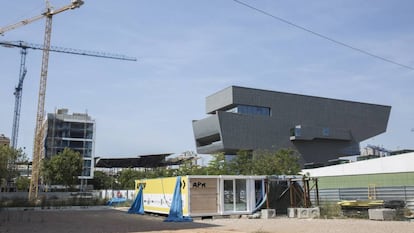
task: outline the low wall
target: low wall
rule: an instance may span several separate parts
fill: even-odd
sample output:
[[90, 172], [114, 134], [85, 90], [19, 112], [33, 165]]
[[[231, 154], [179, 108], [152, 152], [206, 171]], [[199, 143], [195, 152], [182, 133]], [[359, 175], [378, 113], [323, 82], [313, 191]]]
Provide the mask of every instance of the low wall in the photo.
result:
[[[48, 199], [52, 198], [57, 199], [65, 199], [80, 196], [81, 193], [75, 192], [39, 192], [37, 197], [41, 197], [45, 196]], [[21, 198], [28, 198], [28, 192], [0, 192], [0, 199]], [[94, 191], [92, 192], [88, 192], [88, 196], [93, 197], [99, 197], [99, 192]]]
[[98, 190], [98, 197], [104, 199], [110, 199], [114, 197], [123, 197], [127, 199], [128, 200], [134, 200], [135, 198], [135, 190], [113, 190], [107, 189], [109, 190]]
[[[57, 199], [64, 199], [83, 196], [89, 197], [93, 197], [103, 199], [110, 199], [114, 197], [122, 197], [127, 198], [127, 200], [135, 200], [135, 190], [96, 190], [96, 191], [80, 193], [81, 192], [39, 192], [38, 197], [44, 196], [48, 199], [52, 198]], [[22, 198], [23, 199], [28, 198], [28, 192], [0, 192], [0, 199]]]

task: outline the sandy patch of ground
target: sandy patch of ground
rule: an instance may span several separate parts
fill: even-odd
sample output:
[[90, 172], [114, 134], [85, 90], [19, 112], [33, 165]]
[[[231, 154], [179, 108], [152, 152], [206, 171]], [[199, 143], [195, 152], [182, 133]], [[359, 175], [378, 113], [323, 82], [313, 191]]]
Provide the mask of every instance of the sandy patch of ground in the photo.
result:
[[376, 221], [348, 219], [336, 219], [332, 220], [318, 219], [292, 219], [281, 217], [273, 219], [226, 219], [198, 220], [188, 223], [171, 223], [163, 222], [164, 217], [145, 215], [134, 215], [128, 214], [124, 211], [113, 209], [80, 209], [76, 210], [72, 209], [60, 210], [18, 210], [2, 209], [0, 212], [0, 232], [27, 233], [37, 232], [42, 233], [122, 233], [145, 232], [165, 232], [188, 233], [192, 232], [207, 233], [238, 233], [236, 232], [259, 233], [271, 232], [278, 233], [395, 233], [414, 233], [414, 222]]

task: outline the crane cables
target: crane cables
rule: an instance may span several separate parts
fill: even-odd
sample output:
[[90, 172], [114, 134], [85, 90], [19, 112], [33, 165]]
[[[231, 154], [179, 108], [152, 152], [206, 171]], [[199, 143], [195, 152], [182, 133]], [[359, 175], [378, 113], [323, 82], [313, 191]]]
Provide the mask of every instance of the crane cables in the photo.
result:
[[397, 62], [390, 59], [386, 58], [356, 47], [352, 45], [348, 44], [322, 34], [305, 27], [292, 22], [263, 10], [248, 4], [242, 1], [238, 0], [232, 0], [235, 2], [243, 6], [262, 14], [270, 17], [275, 20], [279, 21], [294, 27], [301, 30], [305, 31], [316, 36], [329, 41], [333, 43], [347, 48], [358, 52], [366, 55], [383, 61], [389, 63], [405, 68], [410, 70], [414, 70], [414, 67]]

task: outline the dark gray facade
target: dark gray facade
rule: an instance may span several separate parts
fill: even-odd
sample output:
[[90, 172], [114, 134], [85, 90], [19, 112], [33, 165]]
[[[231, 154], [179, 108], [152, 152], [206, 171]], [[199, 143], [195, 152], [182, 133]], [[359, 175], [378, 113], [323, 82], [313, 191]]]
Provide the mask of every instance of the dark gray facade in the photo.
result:
[[230, 155], [235, 154], [240, 150], [277, 150], [283, 148], [290, 148], [299, 152], [303, 163], [316, 163], [338, 158], [339, 156], [359, 154], [359, 143], [363, 141], [386, 131], [391, 107], [382, 105], [371, 104], [287, 93], [232, 86], [206, 97], [206, 113], [212, 115], [204, 119], [193, 121], [193, 128], [198, 154], [211, 154], [219, 152], [223, 152]]

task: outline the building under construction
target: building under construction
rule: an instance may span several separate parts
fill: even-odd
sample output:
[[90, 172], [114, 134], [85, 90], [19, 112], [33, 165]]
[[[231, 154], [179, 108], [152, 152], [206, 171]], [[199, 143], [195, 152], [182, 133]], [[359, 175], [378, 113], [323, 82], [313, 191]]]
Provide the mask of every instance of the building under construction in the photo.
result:
[[3, 134], [0, 134], [0, 146], [4, 145], [9, 146], [10, 142], [10, 139]]
[[68, 109], [59, 109], [54, 113], [47, 114], [47, 118], [45, 124], [45, 158], [49, 158], [61, 152], [66, 148], [70, 148], [74, 151], [79, 152], [83, 159], [83, 168], [82, 175], [78, 178], [83, 179], [92, 179], [93, 175], [94, 163], [93, 164], [95, 137], [95, 121], [86, 113], [77, 113], [69, 114]]

